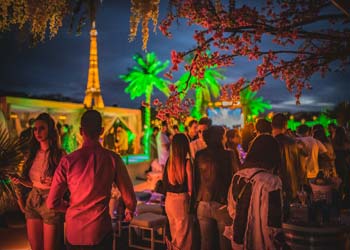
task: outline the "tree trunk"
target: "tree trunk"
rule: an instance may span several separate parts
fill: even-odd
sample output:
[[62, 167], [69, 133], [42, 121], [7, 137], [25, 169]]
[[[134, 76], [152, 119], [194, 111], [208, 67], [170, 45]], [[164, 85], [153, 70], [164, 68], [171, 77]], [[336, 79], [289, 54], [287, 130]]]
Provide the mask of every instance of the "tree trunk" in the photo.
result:
[[144, 146], [144, 151], [146, 155], [149, 155], [150, 151], [150, 144], [151, 126], [151, 97], [153, 89], [151, 85], [150, 87], [148, 87], [146, 92], [145, 95], [147, 107], [146, 105], [145, 110], [145, 115], [144, 119], [145, 123], [144, 132], [143, 142]]

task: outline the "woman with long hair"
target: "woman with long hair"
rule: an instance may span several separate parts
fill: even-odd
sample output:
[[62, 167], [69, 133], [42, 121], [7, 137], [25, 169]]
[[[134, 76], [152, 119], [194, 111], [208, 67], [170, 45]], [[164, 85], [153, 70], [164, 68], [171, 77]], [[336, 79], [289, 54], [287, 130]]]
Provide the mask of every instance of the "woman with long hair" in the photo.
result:
[[278, 143], [271, 135], [263, 134], [256, 137], [252, 142], [242, 169], [233, 176], [228, 195], [228, 210], [233, 220], [233, 224], [232, 249], [250, 249], [254, 250], [275, 249], [280, 249], [281, 245], [275, 245], [276, 240], [282, 235], [282, 182], [278, 176], [272, 173], [280, 166], [281, 162], [279, 147]]
[[173, 248], [176, 249], [190, 250], [192, 247], [192, 226], [190, 213], [190, 200], [193, 191], [192, 184], [192, 169], [190, 157], [190, 152], [189, 141], [185, 134], [180, 133], [174, 135], [171, 144], [169, 158], [165, 167], [163, 179], [165, 191], [166, 191], [165, 208], [169, 222]]
[[25, 211], [28, 239], [32, 250], [58, 250], [62, 249], [63, 237], [63, 228], [64, 214], [47, 208], [46, 201], [50, 188], [53, 175], [60, 160], [64, 153], [62, 149], [60, 149], [59, 144], [58, 134], [56, 129], [54, 120], [46, 113], [41, 113], [35, 120], [33, 130], [33, 136], [30, 143], [29, 153], [25, 163], [22, 177], [11, 177], [12, 183], [23, 185], [32, 189], [27, 198], [25, 207]]

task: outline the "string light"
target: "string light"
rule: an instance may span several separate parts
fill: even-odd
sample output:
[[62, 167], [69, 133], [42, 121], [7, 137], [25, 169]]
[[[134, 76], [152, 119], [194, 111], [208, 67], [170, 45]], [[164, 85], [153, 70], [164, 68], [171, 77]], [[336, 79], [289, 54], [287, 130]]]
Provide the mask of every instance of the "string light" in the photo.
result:
[[156, 32], [156, 28], [158, 20], [159, 6], [160, 0], [131, 0], [131, 7], [130, 26], [129, 41], [131, 42], [136, 38], [138, 26], [141, 21], [142, 29], [142, 38], [143, 44], [142, 48], [145, 52], [147, 49], [147, 45], [149, 34], [148, 22], [152, 19], [154, 27], [153, 32]]

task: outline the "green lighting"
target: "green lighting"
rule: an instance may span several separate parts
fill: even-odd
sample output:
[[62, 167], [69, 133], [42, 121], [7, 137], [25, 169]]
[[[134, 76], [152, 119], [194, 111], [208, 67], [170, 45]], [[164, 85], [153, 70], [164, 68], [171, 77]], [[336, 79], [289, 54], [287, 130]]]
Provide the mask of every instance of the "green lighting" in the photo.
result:
[[185, 133], [185, 125], [182, 123], [180, 123], [179, 126], [179, 130], [181, 133]]
[[204, 73], [203, 78], [200, 79], [196, 77], [192, 76], [187, 83], [189, 76], [189, 72], [184, 73], [176, 84], [179, 92], [183, 91], [181, 98], [185, 97], [190, 89], [195, 89], [195, 102], [194, 106], [191, 111], [191, 116], [197, 120], [201, 118], [202, 116], [206, 114], [208, 103], [212, 102], [211, 97], [218, 98], [220, 94], [220, 89], [221, 85], [219, 84], [218, 80], [222, 80], [226, 77], [218, 71], [216, 66], [212, 66], [214, 67], [207, 68]]
[[265, 112], [267, 110], [271, 109], [271, 106], [269, 102], [264, 100], [263, 97], [257, 97], [257, 92], [253, 92], [248, 87], [240, 92], [240, 101], [243, 108], [243, 114], [244, 112], [246, 118], [246, 122], [253, 122], [255, 118], [256, 117], [261, 113]]
[[136, 135], [129, 130], [126, 130], [126, 131], [128, 135], [128, 143], [130, 144], [136, 137]]
[[330, 123], [334, 123], [337, 124], [336, 120], [328, 118], [326, 114], [325, 113], [321, 113], [319, 116], [314, 118], [314, 120], [307, 121], [304, 119], [302, 119], [299, 121], [294, 120], [294, 116], [293, 115], [293, 119], [289, 119], [287, 122], [287, 127], [293, 131], [295, 131], [299, 125], [300, 126], [301, 124], [305, 124], [309, 127], [313, 127], [314, 125], [321, 124], [325, 129], [328, 136], [328, 129], [327, 131], [328, 126]]
[[5, 185], [9, 185], [11, 182], [11, 180], [9, 179], [4, 179], [0, 180], [1, 183]]
[[290, 119], [287, 121], [287, 127], [293, 131], [295, 131], [299, 125], [300, 126], [302, 124], [301, 122]]
[[158, 89], [162, 92], [167, 96], [170, 94], [169, 88], [166, 80], [158, 76], [158, 74], [165, 70], [169, 66], [169, 61], [162, 62], [158, 60], [154, 52], [150, 53], [147, 53], [144, 58], [141, 54], [135, 54], [132, 59], [137, 63], [133, 68], [129, 70], [127, 74], [118, 76], [124, 81], [129, 84], [125, 89], [126, 93], [130, 94], [130, 97], [133, 101], [136, 97], [145, 96], [145, 106], [144, 121], [145, 121], [143, 142], [146, 155], [149, 155], [150, 149], [150, 142], [149, 138], [151, 134], [151, 114], [150, 110], [151, 102], [151, 96], [153, 92], [154, 87]]

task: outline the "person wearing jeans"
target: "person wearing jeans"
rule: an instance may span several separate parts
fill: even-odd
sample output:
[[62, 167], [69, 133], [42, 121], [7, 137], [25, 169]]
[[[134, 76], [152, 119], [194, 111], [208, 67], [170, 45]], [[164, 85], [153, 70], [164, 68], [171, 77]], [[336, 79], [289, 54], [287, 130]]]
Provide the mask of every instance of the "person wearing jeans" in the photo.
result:
[[195, 158], [195, 164], [194, 168], [198, 176], [196, 186], [198, 188], [197, 203], [198, 201], [197, 214], [201, 236], [201, 249], [204, 250], [218, 249], [218, 243], [221, 250], [227, 249], [231, 249], [231, 245], [229, 240], [223, 236], [225, 226], [231, 225], [232, 221], [227, 212], [227, 194], [233, 174], [238, 170], [234, 163], [234, 158], [233, 151], [223, 149], [226, 142], [225, 129], [220, 126], [211, 126], [208, 130], [204, 131], [203, 137], [208, 147], [197, 152]]
[[225, 226], [229, 226], [232, 224], [232, 220], [229, 215], [227, 211], [227, 205], [219, 203], [215, 201], [211, 201], [207, 202], [201, 200], [198, 205], [197, 212], [197, 217], [199, 221], [200, 226], [201, 240], [202, 249], [215, 249], [208, 246], [215, 246], [217, 240], [215, 240], [215, 235], [213, 232], [213, 228], [217, 228], [219, 235], [218, 239], [219, 241], [220, 249], [230, 249], [231, 246], [229, 241], [222, 235], [225, 229]]

